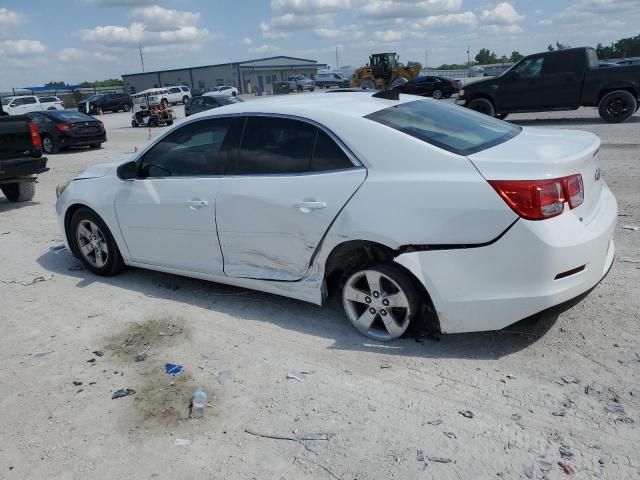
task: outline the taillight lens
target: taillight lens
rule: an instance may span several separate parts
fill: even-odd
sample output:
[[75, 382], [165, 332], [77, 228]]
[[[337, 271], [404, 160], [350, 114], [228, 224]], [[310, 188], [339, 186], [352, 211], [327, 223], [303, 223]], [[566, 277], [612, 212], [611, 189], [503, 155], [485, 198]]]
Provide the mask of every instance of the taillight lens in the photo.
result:
[[568, 202], [571, 209], [578, 207], [584, 201], [584, 190], [581, 174], [571, 175], [571, 176], [548, 180], [504, 181], [488, 181], [491, 185], [503, 199], [520, 217], [530, 220], [542, 220], [560, 215], [563, 211], [565, 202]]
[[38, 128], [35, 122], [31, 121], [30, 123], [29, 121], [29, 129], [31, 140], [32, 147], [35, 149], [41, 149], [42, 147], [41, 138], [39, 134]]
[[71, 124], [69, 123], [59, 123], [61, 124], [57, 124], [57, 129], [62, 132], [65, 133], [70, 133], [71, 131]]

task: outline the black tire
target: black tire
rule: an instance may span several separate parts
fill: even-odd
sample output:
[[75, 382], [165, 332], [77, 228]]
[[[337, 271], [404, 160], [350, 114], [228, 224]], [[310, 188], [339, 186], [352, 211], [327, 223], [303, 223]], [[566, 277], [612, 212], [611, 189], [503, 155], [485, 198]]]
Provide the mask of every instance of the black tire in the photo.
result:
[[49, 135], [42, 135], [42, 149], [45, 154], [54, 154], [59, 152], [59, 146], [55, 140]]
[[633, 115], [638, 107], [638, 103], [635, 97], [629, 92], [625, 90], [618, 90], [606, 94], [601, 100], [598, 107], [600, 117], [608, 123], [620, 123], [625, 121]]
[[232, 96], [235, 96], [233, 97], [237, 96], [237, 92], [233, 91], [232, 94]]
[[95, 144], [90, 144], [90, 148], [93, 149], [99, 149], [103, 146], [102, 145], [101, 143], [93, 143]]
[[[344, 291], [350, 278], [356, 275], [363, 270], [372, 271], [376, 271], [388, 277], [398, 284], [406, 296], [409, 305], [408, 320], [400, 337], [390, 338], [382, 338], [362, 332], [363, 334], [380, 341], [387, 341], [402, 337], [408, 330], [412, 321], [419, 311], [421, 302], [420, 291], [417, 286], [414, 278], [401, 267], [393, 264], [380, 264], [358, 269], [358, 271], [345, 274], [341, 282], [340, 298], [343, 309], [348, 319], [350, 318], [346, 308], [346, 303], [344, 297]], [[391, 307], [382, 307], [379, 308], [385, 308], [391, 312]], [[378, 315], [378, 320], [382, 320], [382, 317]], [[367, 307], [365, 304], [365, 311]]]
[[[92, 210], [83, 206], [77, 210], [72, 216], [67, 234], [67, 240], [73, 252], [80, 260], [85, 268], [97, 275], [104, 276], [111, 276], [120, 273], [124, 268], [124, 263], [116, 243], [111, 233], [106, 225], [98, 215]], [[106, 260], [103, 267], [98, 267], [88, 261], [82, 253], [78, 238], [78, 225], [84, 221], [89, 221], [95, 224], [103, 235], [103, 240], [107, 247]]]
[[134, 120], [131, 121], [131, 125], [133, 128], [137, 128], [138, 127], [138, 123]]
[[510, 114], [506, 113], [502, 113], [500, 114], [496, 114], [495, 117], [501, 120], [505, 120], [508, 116]]
[[315, 89], [315, 87], [311, 87], [310, 90], [312, 93]]
[[182, 103], [185, 104], [188, 102], [189, 98], [188, 96], [184, 96], [182, 99]]
[[173, 120], [168, 120], [166, 123], [167, 126], [169, 126], [173, 125]]
[[495, 116], [495, 109], [493, 104], [490, 100], [483, 98], [477, 98], [472, 100], [467, 104], [467, 108], [490, 116]]
[[444, 98], [444, 94], [441, 89], [437, 88], [432, 92], [432, 98], [436, 99], [440, 99]]
[[26, 182], [20, 182], [4, 184], [0, 185], [0, 188], [5, 197], [11, 202], [23, 202], [32, 200], [35, 194], [35, 181], [28, 181]]
[[126, 112], [130, 111], [131, 107], [132, 106], [128, 104], [124, 104], [122, 108], [123, 111]]

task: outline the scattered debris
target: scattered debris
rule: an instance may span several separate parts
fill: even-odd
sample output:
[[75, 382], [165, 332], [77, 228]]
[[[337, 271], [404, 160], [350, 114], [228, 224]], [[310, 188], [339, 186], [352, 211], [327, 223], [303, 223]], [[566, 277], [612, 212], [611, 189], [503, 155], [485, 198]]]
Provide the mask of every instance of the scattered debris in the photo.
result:
[[98, 313], [96, 314], [91, 314], [87, 316], [88, 319], [95, 318], [103, 315], [103, 313]]
[[78, 264], [74, 265], [73, 265], [67, 268], [68, 271], [79, 271], [83, 270], [83, 269], [82, 265]]
[[640, 230], [640, 227], [632, 225], [625, 225], [621, 228], [629, 230], [636, 231]]
[[592, 383], [592, 384], [585, 386], [584, 390], [585, 394], [590, 395], [600, 395], [604, 392], [604, 387], [601, 385], [596, 383]]
[[43, 357], [51, 353], [54, 353], [54, 351], [43, 351], [41, 352], [36, 352], [31, 354], [33, 357], [38, 358]]
[[228, 369], [218, 372], [217, 376], [217, 380], [222, 386], [226, 380], [230, 377], [232, 373], [232, 369]]
[[468, 410], [462, 410], [458, 412], [460, 414], [466, 418], [474, 418], [474, 413]]
[[187, 446], [192, 444], [192, 440], [186, 439], [176, 438], [174, 442], [174, 445], [177, 446]]
[[519, 414], [515, 414], [515, 413], [511, 415], [511, 419], [516, 422], [519, 422], [522, 418], [523, 417]]
[[621, 404], [613, 402], [609, 402], [604, 406], [604, 410], [608, 413], [616, 414], [620, 415], [624, 415], [625, 413], [624, 407]]
[[437, 420], [433, 420], [426, 422], [430, 425], [434, 426], [438, 426], [442, 424], [444, 422], [440, 419], [435, 419]]
[[453, 432], [443, 432], [447, 437], [453, 439], [457, 439], [457, 437], [455, 433]]
[[50, 280], [53, 279], [54, 275], [50, 274], [51, 275], [42, 276], [38, 276], [29, 281], [15, 282], [7, 282], [10, 283], [18, 283], [23, 286], [31, 286], [35, 284], [45, 282]]
[[140, 362], [145, 361], [147, 357], [147, 353], [146, 352], [144, 353], [140, 353], [135, 356], [134, 359], [135, 362]]
[[206, 393], [201, 389], [197, 389], [194, 393], [191, 400], [190, 409], [190, 414], [191, 418], [203, 418], [205, 409], [207, 405], [207, 398]]
[[442, 457], [430, 456], [426, 458], [430, 461], [438, 463], [451, 463], [452, 461], [452, 459]]
[[538, 462], [540, 468], [543, 472], [550, 471], [552, 467], [552, 463], [544, 459], [540, 459]]
[[72, 381], [72, 384], [75, 386], [80, 386], [84, 383], [81, 381]]
[[87, 359], [86, 363], [94, 363], [96, 362], [96, 358], [92, 358], [88, 360]]
[[132, 333], [129, 332], [129, 336], [125, 342], [123, 343], [121, 347], [123, 348], [128, 346], [132, 344], [133, 342], [133, 337]]
[[293, 371], [289, 373], [288, 373], [286, 377], [288, 379], [294, 379], [300, 382], [304, 382], [305, 378], [305, 375], [311, 373], [309, 372], [297, 371]]
[[201, 354], [201, 357], [208, 360], [217, 360], [215, 352], [210, 352], [205, 354]]
[[554, 411], [552, 413], [553, 416], [557, 416], [562, 417], [566, 416], [566, 412], [567, 413], [565, 409], [561, 408], [561, 409]]
[[574, 469], [568, 464], [562, 461], [557, 461], [558, 465], [561, 467], [565, 474], [570, 475], [572, 475], [576, 473]]
[[516, 376], [515, 376], [511, 374], [507, 374], [506, 377], [508, 379], [512, 379], [510, 380], [516, 379]]
[[97, 350], [92, 352], [95, 356], [100, 357], [102, 357], [104, 354], [104, 352], [99, 350]]
[[166, 365], [165, 363], [165, 373], [175, 376], [179, 374], [184, 370], [183, 366], [176, 364], [167, 363]]
[[562, 376], [561, 379], [565, 384], [579, 384], [580, 382], [580, 380], [574, 377], [570, 376]]
[[121, 389], [113, 393], [112, 398], [112, 399], [116, 399], [132, 395], [136, 393], [133, 389], [128, 388], [126, 389]]
[[565, 446], [561, 446], [560, 448], [559, 446], [559, 452], [560, 454], [563, 459], [569, 459], [573, 458], [574, 455], [573, 454], [569, 449], [569, 448]]
[[387, 369], [392, 368], [392, 365], [388, 363], [384, 363], [380, 365], [380, 369]]
[[315, 433], [300, 435], [290, 436], [292, 435], [284, 435], [270, 434], [260, 433], [248, 428], [245, 428], [245, 432], [251, 435], [264, 438], [268, 438], [278, 440], [294, 441], [295, 442], [301, 443], [305, 441], [328, 441], [335, 436], [335, 433]]
[[424, 452], [421, 450], [417, 450], [416, 453], [416, 460], [420, 462], [423, 462], [425, 458], [424, 456]]
[[525, 476], [529, 479], [533, 479], [533, 466], [529, 465], [530, 466], [524, 466], [523, 468], [523, 472]]

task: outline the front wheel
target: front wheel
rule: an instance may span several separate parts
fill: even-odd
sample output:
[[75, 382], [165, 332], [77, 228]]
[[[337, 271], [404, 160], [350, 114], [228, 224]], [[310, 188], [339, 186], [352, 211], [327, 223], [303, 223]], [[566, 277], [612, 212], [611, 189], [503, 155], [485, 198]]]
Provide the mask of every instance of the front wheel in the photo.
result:
[[638, 106], [636, 98], [629, 92], [625, 90], [618, 90], [609, 93], [603, 97], [599, 104], [599, 114], [602, 119], [609, 123], [620, 123], [631, 117], [635, 112]]
[[115, 275], [124, 269], [124, 263], [118, 248], [107, 226], [94, 211], [84, 207], [77, 210], [72, 217], [68, 234], [68, 242], [85, 267], [94, 274], [104, 276]]
[[444, 96], [443, 91], [439, 89], [435, 89], [432, 94], [432, 97], [435, 99], [442, 99]]
[[122, 110], [125, 112], [126, 112], [130, 111], [131, 107], [129, 104], [125, 104], [122, 106]]
[[27, 181], [25, 182], [9, 183], [0, 185], [0, 189], [7, 199], [11, 202], [23, 202], [32, 200], [35, 194], [35, 181]]
[[380, 341], [388, 341], [401, 337], [407, 330], [411, 321], [418, 311], [419, 301], [419, 294], [413, 279], [402, 269], [394, 265], [385, 264], [365, 268], [354, 273], [348, 277], [342, 289], [342, 304], [348, 318], [355, 328], [367, 337]]
[[42, 138], [42, 148], [45, 154], [54, 154], [58, 152], [59, 148], [51, 136], [45, 134]]
[[493, 116], [495, 115], [495, 109], [491, 101], [487, 99], [483, 98], [477, 98], [470, 101], [467, 106], [470, 109], [486, 115]]

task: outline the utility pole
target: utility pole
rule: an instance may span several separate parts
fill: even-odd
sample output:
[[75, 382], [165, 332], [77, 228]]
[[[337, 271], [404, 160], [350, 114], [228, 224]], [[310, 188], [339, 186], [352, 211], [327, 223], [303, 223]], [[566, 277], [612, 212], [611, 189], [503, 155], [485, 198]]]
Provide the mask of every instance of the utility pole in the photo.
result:
[[470, 45], [468, 45], [467, 52], [468, 61], [467, 62], [468, 69], [470, 69]]
[[139, 51], [141, 64], [142, 70], [142, 72], [145, 72], [144, 63], [143, 54], [141, 45], [139, 45]]
[[428, 49], [425, 49], [425, 74], [428, 68]]
[[339, 70], [338, 52], [338, 46], [336, 46], [336, 61], [335, 70]]

